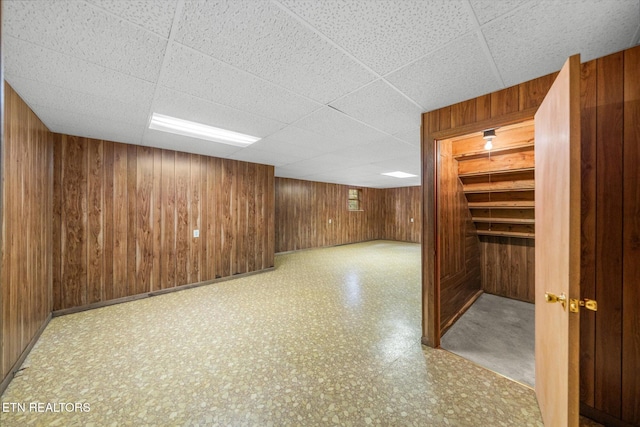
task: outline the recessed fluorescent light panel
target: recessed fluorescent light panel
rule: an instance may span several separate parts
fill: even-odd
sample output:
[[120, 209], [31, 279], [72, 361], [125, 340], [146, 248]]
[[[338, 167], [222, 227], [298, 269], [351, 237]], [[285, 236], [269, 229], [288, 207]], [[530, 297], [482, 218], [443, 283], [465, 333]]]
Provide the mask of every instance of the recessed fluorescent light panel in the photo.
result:
[[245, 147], [261, 139], [261, 138], [198, 123], [180, 119], [174, 117], [153, 113], [149, 127], [151, 129], [206, 140], [217, 142], [240, 147]]
[[407, 173], [399, 171], [394, 171], [396, 172], [382, 173], [382, 175], [393, 176], [391, 177], [401, 178], [405, 178], [416, 177], [417, 175]]

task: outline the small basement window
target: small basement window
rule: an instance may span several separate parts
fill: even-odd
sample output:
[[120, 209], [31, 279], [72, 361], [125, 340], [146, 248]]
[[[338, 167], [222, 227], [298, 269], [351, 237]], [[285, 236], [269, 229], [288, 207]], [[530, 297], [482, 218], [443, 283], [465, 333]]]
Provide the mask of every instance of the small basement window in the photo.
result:
[[362, 210], [361, 205], [361, 190], [359, 189], [349, 189], [348, 209], [351, 211], [357, 211]]

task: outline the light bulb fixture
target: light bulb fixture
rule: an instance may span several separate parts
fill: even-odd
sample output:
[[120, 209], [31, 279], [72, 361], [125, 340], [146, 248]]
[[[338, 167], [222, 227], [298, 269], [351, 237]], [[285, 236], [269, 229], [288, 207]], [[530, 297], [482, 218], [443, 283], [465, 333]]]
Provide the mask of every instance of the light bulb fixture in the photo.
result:
[[261, 139], [261, 138], [248, 135], [207, 125], [176, 118], [155, 113], [153, 113], [149, 126], [150, 129], [211, 141], [242, 147], [245, 147]]
[[487, 150], [491, 150], [493, 147], [492, 140], [496, 137], [495, 130], [496, 129], [488, 129], [483, 132], [483, 138], [487, 141], [485, 144], [484, 148]]

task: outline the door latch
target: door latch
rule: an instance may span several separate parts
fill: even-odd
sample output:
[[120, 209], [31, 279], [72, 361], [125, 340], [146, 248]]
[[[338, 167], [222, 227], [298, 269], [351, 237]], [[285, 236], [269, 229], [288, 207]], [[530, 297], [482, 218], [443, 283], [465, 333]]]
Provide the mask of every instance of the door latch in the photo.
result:
[[560, 303], [564, 309], [566, 306], [566, 297], [564, 293], [560, 294], [561, 295], [556, 295], [550, 292], [546, 292], [545, 295], [545, 301], [549, 303]]
[[597, 311], [597, 301], [585, 298], [584, 300], [570, 299], [569, 307], [571, 312], [578, 313], [579, 311], [579, 307], [584, 307], [589, 310], [593, 311]]

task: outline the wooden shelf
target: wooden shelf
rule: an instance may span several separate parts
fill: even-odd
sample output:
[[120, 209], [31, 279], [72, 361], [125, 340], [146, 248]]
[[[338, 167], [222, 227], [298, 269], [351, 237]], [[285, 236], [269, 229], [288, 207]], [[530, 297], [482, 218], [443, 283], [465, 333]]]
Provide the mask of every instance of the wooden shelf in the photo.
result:
[[524, 172], [534, 171], [535, 170], [532, 166], [527, 168], [507, 169], [480, 172], [476, 172], [461, 174], [459, 174], [459, 177], [462, 178], [476, 176], [483, 176], [503, 174], [511, 173]]
[[523, 149], [534, 148], [534, 141], [526, 141], [521, 144], [505, 147], [499, 148], [495, 148], [491, 150], [487, 150], [485, 149], [477, 151], [462, 153], [453, 156], [456, 160], [461, 161], [468, 160], [485, 157], [489, 157], [490, 154], [496, 155], [499, 154], [504, 154], [515, 151], [519, 151]]
[[477, 230], [478, 235], [492, 236], [511, 237], [522, 238], [535, 239], [535, 233], [519, 232], [499, 231], [485, 230]]
[[535, 220], [532, 218], [498, 218], [476, 217], [472, 217], [473, 222], [483, 223], [487, 223], [516, 224], [535, 224]]
[[490, 183], [478, 183], [463, 185], [464, 193], [480, 193], [501, 192], [524, 191], [528, 191], [535, 190], [535, 184], [534, 180], [517, 180], [515, 181], [502, 181]]
[[496, 201], [494, 202], [469, 202], [468, 205], [469, 209], [487, 208], [512, 209], [533, 208], [535, 207], [535, 201]]

